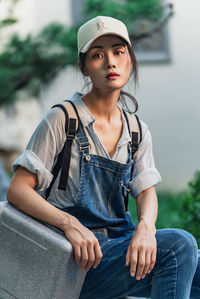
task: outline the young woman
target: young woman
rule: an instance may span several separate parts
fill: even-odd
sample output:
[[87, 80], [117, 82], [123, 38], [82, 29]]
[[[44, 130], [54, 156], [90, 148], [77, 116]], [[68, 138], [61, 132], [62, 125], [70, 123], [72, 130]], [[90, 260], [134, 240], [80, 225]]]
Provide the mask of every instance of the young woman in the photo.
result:
[[[160, 180], [160, 176], [154, 165], [150, 132], [145, 123], [141, 122], [142, 138], [134, 160], [134, 170], [131, 177], [130, 139], [127, 122], [119, 104], [122, 99], [122, 89], [128, 81], [132, 73], [137, 80], [137, 64], [125, 24], [114, 18], [99, 16], [82, 25], [78, 32], [78, 40], [79, 66], [83, 75], [90, 78], [92, 85], [91, 90], [86, 94], [75, 93], [71, 99], [77, 110], [81, 121], [76, 137], [72, 145], [70, 166], [68, 182], [66, 191], [58, 190], [59, 174], [54, 183], [47, 201], [35, 190], [46, 190], [52, 181], [51, 171], [59, 153], [62, 149], [66, 139], [65, 130], [65, 117], [63, 111], [58, 108], [51, 109], [43, 119], [34, 133], [25, 151], [14, 163], [15, 174], [8, 190], [8, 201], [26, 213], [57, 227], [63, 230], [67, 238], [73, 245], [76, 261], [87, 273], [80, 297], [82, 299], [94, 299], [119, 298], [125, 296], [133, 296], [150, 297], [154, 299], [175, 299], [199, 298], [200, 292], [198, 257], [198, 251], [195, 239], [186, 231], [175, 229], [156, 230], [155, 226], [157, 215], [157, 199], [155, 186]], [[137, 227], [132, 223], [129, 213], [124, 206], [124, 200], [128, 190], [136, 198], [138, 219]], [[84, 139], [84, 148], [81, 144]]]

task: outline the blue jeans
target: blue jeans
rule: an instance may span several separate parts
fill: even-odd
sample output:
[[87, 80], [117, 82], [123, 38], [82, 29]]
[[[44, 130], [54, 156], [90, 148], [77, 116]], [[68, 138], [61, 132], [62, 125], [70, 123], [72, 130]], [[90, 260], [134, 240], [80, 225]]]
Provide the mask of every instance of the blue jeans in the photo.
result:
[[147, 274], [145, 278], [138, 281], [130, 276], [130, 268], [125, 266], [125, 258], [127, 249], [133, 234], [132, 231], [122, 237], [111, 239], [106, 236], [106, 230], [95, 233], [101, 245], [103, 255], [103, 259], [97, 269], [90, 269], [87, 274], [80, 297], [80, 299], [110, 299], [119, 298], [125, 296], [148, 297], [155, 299], [196, 299], [200, 298], [200, 256], [198, 264], [198, 251], [196, 241], [191, 234], [183, 230], [177, 229], [162, 229], [157, 231], [156, 235], [157, 243], [157, 257], [155, 266], [151, 273]]

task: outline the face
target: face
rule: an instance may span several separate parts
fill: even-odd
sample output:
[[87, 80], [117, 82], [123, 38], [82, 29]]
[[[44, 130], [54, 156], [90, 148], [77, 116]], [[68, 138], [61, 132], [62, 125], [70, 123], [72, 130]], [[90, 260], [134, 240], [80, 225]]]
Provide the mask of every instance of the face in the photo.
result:
[[89, 76], [92, 82], [94, 88], [98, 89], [111, 90], [121, 89], [128, 82], [130, 75], [132, 67], [132, 62], [126, 45], [119, 37], [112, 35], [106, 35], [100, 37], [94, 41], [87, 53], [86, 57], [84, 73], [85, 76]]

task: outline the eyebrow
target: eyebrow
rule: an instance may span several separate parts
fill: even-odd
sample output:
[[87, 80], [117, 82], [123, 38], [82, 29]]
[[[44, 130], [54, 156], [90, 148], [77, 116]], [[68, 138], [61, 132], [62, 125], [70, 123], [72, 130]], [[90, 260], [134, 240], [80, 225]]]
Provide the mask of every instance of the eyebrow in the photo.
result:
[[[117, 43], [115, 44], [114, 44], [110, 47], [113, 48], [118, 46], [122, 46], [125, 47], [125, 44], [121, 43]], [[97, 45], [95, 46], [93, 46], [89, 49], [97, 49], [95, 48], [99, 49], [103, 49], [103, 46]]]

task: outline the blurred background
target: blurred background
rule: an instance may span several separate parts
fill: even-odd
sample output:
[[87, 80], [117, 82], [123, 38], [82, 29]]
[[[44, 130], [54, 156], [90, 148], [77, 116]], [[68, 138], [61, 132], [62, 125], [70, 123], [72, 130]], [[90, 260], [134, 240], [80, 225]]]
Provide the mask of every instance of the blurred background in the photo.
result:
[[[42, 117], [53, 104], [69, 99], [76, 90], [81, 92], [85, 82], [76, 66], [77, 57], [76, 38], [77, 29], [85, 20], [98, 15], [106, 15], [119, 18], [127, 24], [139, 64], [139, 86], [135, 91], [131, 84], [127, 87], [135, 96], [139, 103], [138, 116], [148, 124], [152, 135], [155, 161], [156, 165], [162, 176], [162, 182], [158, 185], [159, 207], [159, 214], [157, 227], [182, 227], [193, 233], [199, 242], [198, 226], [200, 219], [200, 159], [199, 155], [200, 141], [200, 55], [200, 20], [199, 16], [200, 6], [199, 0], [178, 0], [174, 1], [160, 0], [112, 0], [108, 1], [94, 0], [0, 0], [0, 164], [0, 188], [1, 200], [5, 197], [5, 193], [9, 180], [12, 175], [12, 164], [14, 160], [24, 149], [33, 131]], [[130, 201], [130, 205], [134, 208], [134, 201]], [[132, 216], [136, 217], [134, 211]]]

